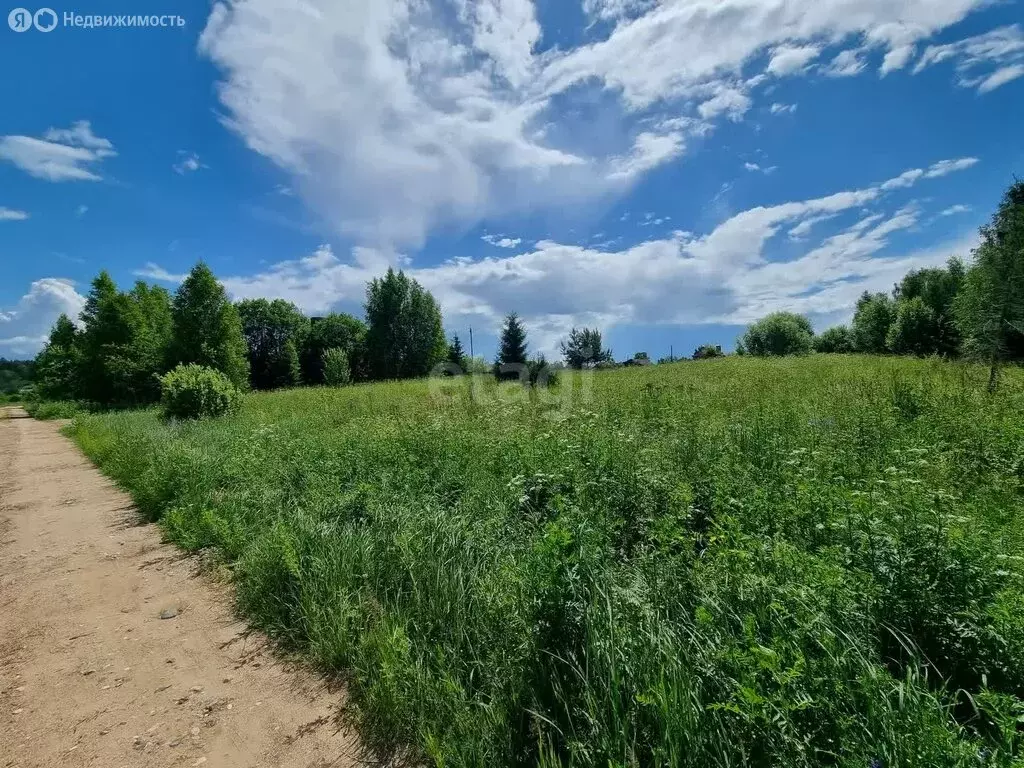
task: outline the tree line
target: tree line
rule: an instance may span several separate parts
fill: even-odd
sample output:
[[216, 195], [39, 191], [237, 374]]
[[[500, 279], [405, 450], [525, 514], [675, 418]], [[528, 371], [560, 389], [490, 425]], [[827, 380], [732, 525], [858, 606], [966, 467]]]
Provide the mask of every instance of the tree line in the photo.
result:
[[737, 343], [737, 353], [764, 356], [803, 354], [811, 352], [914, 355], [918, 356], [967, 357], [984, 361], [990, 366], [990, 387], [995, 387], [1001, 363], [1024, 360], [1024, 182], [1017, 181], [1006, 192], [990, 223], [980, 229], [981, 241], [968, 268], [959, 258], [951, 258], [944, 268], [917, 269], [908, 273], [889, 293], [865, 293], [858, 299], [851, 324], [832, 327], [816, 336], [808, 318], [789, 312], [776, 312], [751, 325]]
[[[181, 365], [197, 364], [223, 373], [236, 388], [263, 390], [286, 387], [422, 377], [443, 368], [449, 374], [487, 370], [482, 359], [468, 357], [458, 336], [446, 340], [439, 306], [432, 294], [403, 272], [392, 269], [367, 284], [364, 320], [343, 312], [308, 318], [292, 302], [251, 298], [233, 304], [207, 265], [199, 262], [175, 292], [139, 281], [129, 291], [120, 291], [106, 270], [94, 279], [78, 324], [62, 314], [33, 366], [40, 398], [84, 401], [103, 406], [135, 406], [155, 402], [160, 396], [159, 376]], [[813, 352], [961, 356], [983, 360], [991, 366], [990, 387], [995, 387], [1002, 362], [1024, 360], [1024, 182], [1017, 181], [1006, 192], [989, 224], [981, 228], [981, 240], [970, 266], [953, 257], [945, 267], [913, 270], [889, 293], [864, 293], [857, 302], [852, 322], [816, 334], [808, 318], [791, 312], [776, 312], [751, 325], [737, 343], [738, 355], [773, 356]], [[529, 357], [526, 330], [518, 314], [510, 313], [502, 326], [498, 352], [490, 371], [499, 380], [517, 379], [530, 384], [551, 383], [560, 364], [549, 364], [543, 355]], [[597, 329], [573, 328], [560, 347], [565, 366], [576, 369], [616, 366]], [[721, 346], [703, 345], [694, 353], [694, 360], [722, 356]], [[650, 365], [647, 354], [640, 351], [623, 365]]]
[[35, 363], [36, 391], [43, 400], [78, 400], [106, 407], [131, 407], [156, 402], [160, 396], [160, 376], [182, 365], [195, 364], [221, 372], [236, 388], [264, 390], [308, 384], [330, 384], [425, 376], [451, 353], [444, 335], [440, 310], [433, 296], [413, 279], [392, 269], [366, 286], [365, 320], [344, 313], [308, 318], [293, 303], [282, 300], [248, 299], [233, 303], [206, 263], [197, 264], [173, 295], [164, 288], [139, 281], [129, 291], [121, 291], [106, 270], [93, 280], [77, 325], [65, 314], [58, 319]]

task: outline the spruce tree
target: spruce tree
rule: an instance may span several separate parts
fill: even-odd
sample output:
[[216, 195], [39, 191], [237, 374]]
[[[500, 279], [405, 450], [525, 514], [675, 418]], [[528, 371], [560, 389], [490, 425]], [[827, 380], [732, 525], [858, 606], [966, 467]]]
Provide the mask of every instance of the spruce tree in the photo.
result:
[[516, 313], [513, 312], [506, 316], [501, 333], [499, 350], [494, 369], [496, 377], [500, 380], [508, 380], [520, 378], [527, 362], [527, 345], [525, 329]]
[[458, 368], [458, 371], [463, 373], [467, 371], [467, 361], [464, 349], [458, 335], [454, 334], [448, 348], [447, 360], [450, 365]]

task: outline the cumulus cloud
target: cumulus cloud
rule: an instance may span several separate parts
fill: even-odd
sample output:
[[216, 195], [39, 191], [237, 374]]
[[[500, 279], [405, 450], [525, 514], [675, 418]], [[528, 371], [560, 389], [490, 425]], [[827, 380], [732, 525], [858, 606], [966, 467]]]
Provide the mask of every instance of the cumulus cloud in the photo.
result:
[[75, 123], [68, 129], [49, 128], [41, 139], [22, 135], [8, 135], [0, 137], [0, 160], [6, 160], [25, 172], [35, 177], [55, 182], [83, 180], [98, 181], [102, 179], [95, 170], [101, 161], [117, 154], [110, 140], [93, 135], [90, 122], [82, 120]]
[[817, 46], [791, 46], [785, 45], [777, 48], [773, 51], [767, 69], [768, 73], [778, 76], [784, 76], [803, 71], [807, 65], [819, 56], [821, 49]]
[[[448, 322], [495, 330], [506, 312], [516, 310], [524, 317], [537, 350], [547, 353], [562, 335], [575, 325], [744, 323], [775, 309], [796, 309], [823, 318], [849, 311], [861, 291], [885, 289], [909, 269], [937, 263], [969, 249], [974, 235], [965, 234], [943, 248], [906, 254], [885, 254], [898, 234], [921, 226], [919, 209], [912, 205], [892, 208], [888, 197], [933, 177], [936, 168], [948, 173], [970, 166], [962, 161], [947, 161], [859, 189], [841, 191], [822, 197], [750, 209], [732, 216], [704, 235], [676, 232], [618, 249], [541, 241], [524, 251], [478, 259], [458, 258], [430, 267], [405, 266], [406, 271], [436, 295]], [[325, 244], [308, 256], [282, 262], [257, 275], [228, 277], [222, 280], [234, 299], [263, 296], [288, 299], [312, 314], [339, 308], [356, 310], [363, 299], [366, 282], [390, 264], [402, 264], [400, 255], [359, 247], [346, 259]], [[822, 222], [842, 216], [856, 216], [855, 220], [813, 241], [808, 239]], [[794, 258], [778, 258], [792, 249], [792, 239], [808, 243]], [[779, 233], [787, 233], [791, 243], [779, 250], [773, 244]], [[667, 220], [648, 211], [639, 220], [660, 224]], [[166, 274], [166, 270], [150, 264], [143, 274]], [[499, 246], [507, 238], [497, 235], [485, 239]]]
[[521, 238], [512, 238], [488, 234], [481, 237], [482, 240], [496, 247], [507, 249], [515, 248], [519, 246], [522, 241]]
[[0, 206], [0, 221], [20, 221], [27, 220], [30, 216], [27, 212], [20, 210], [12, 209]]
[[928, 46], [913, 70], [915, 74], [929, 67], [949, 61], [954, 61], [958, 84], [962, 87], [976, 88], [981, 93], [987, 93], [1024, 75], [1024, 31], [1019, 24], [994, 29], [985, 33], [948, 44]]
[[45, 343], [51, 328], [62, 312], [75, 320], [85, 304], [85, 298], [77, 292], [72, 281], [60, 278], [43, 278], [32, 283], [27, 293], [11, 308], [0, 310], [0, 356], [15, 359], [33, 357]]
[[[541, 45], [544, 35], [532, 0], [350, 0], [311, 0], [298, 6], [287, 0], [224, 0], [214, 5], [199, 48], [223, 73], [218, 90], [227, 125], [289, 175], [289, 187], [326, 221], [365, 245], [386, 249], [420, 244], [434, 227], [453, 222], [463, 224], [518, 210], [571, 206], [622, 193], [646, 173], [685, 154], [690, 135], [707, 133], [723, 120], [743, 120], [770, 74], [779, 77], [799, 75], [826, 47], [852, 41], [865, 50], [884, 51], [883, 72], [905, 65], [916, 45], [967, 16], [987, 0], [690, 0], [669, 3], [646, 0], [584, 0], [584, 11], [593, 23], [584, 43], [566, 49]], [[589, 120], [561, 107], [575, 99], [601, 101], [600, 119]], [[744, 81], [744, 73], [768, 51], [767, 71]], [[850, 72], [854, 62], [844, 60], [836, 71]]]

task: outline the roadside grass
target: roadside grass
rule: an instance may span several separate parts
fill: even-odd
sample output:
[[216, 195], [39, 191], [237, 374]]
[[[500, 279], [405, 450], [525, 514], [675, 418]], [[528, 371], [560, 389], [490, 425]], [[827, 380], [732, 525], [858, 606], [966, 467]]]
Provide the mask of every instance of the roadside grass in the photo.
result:
[[40, 420], [56, 420], [71, 419], [80, 414], [88, 412], [88, 408], [83, 404], [73, 401], [36, 401], [25, 402], [24, 408], [31, 417]]
[[187, 551], [213, 547], [232, 568], [239, 608], [252, 622], [326, 670], [347, 677], [365, 740], [382, 751], [405, 744], [437, 766], [1003, 766], [1020, 765], [1024, 683], [1024, 496], [1024, 375], [1009, 370], [998, 395], [985, 395], [985, 371], [963, 364], [902, 359], [817, 356], [782, 360], [729, 359], [596, 373], [588, 384], [567, 376], [549, 393], [488, 384], [471, 398], [464, 379], [447, 382], [442, 396], [422, 381], [248, 395], [237, 415], [203, 422], [165, 423], [155, 410], [77, 416], [68, 432], [99, 466], [132, 494], [142, 512]]

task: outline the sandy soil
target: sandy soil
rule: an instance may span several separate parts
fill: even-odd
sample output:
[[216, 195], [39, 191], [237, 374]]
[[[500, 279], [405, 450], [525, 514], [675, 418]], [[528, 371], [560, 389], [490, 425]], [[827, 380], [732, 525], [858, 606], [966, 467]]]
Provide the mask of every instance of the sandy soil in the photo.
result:
[[356, 737], [335, 721], [343, 696], [301, 669], [274, 658], [263, 639], [249, 632], [233, 615], [227, 588], [200, 574], [196, 561], [163, 543], [155, 526], [139, 526], [129, 498], [102, 476], [58, 430], [59, 425], [27, 419], [21, 409], [9, 409], [10, 418], [0, 418], [0, 767], [103, 766], [360, 766]]

